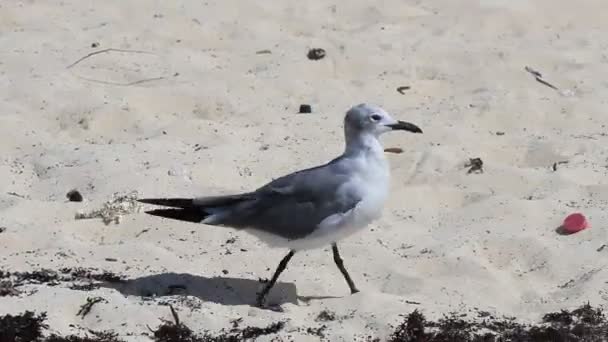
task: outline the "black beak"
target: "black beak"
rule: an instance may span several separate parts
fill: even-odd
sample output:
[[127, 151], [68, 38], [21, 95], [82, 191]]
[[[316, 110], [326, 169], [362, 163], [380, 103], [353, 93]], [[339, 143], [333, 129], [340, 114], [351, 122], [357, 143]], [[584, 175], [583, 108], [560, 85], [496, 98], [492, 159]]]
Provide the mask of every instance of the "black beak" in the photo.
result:
[[423, 133], [421, 129], [417, 126], [411, 123], [402, 121], [398, 121], [396, 124], [386, 125], [389, 127], [394, 130], [403, 130], [415, 133]]

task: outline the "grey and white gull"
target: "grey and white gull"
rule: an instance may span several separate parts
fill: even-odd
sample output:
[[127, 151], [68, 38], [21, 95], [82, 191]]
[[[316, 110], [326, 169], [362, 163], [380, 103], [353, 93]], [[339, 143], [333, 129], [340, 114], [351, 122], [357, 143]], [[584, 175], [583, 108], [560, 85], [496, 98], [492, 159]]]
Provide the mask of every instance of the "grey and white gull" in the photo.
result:
[[339, 252], [337, 242], [361, 230], [380, 217], [390, 186], [390, 174], [389, 165], [379, 138], [384, 133], [395, 130], [423, 133], [415, 124], [394, 119], [383, 109], [375, 105], [363, 103], [348, 109], [344, 119], [345, 149], [343, 154], [323, 165], [298, 171], [273, 180], [254, 191], [230, 195], [189, 198], [154, 198], [138, 199], [143, 203], [163, 206], [168, 208], [149, 210], [148, 214], [172, 219], [233, 228], [247, 231], [272, 247], [288, 248], [289, 252], [280, 262], [272, 277], [257, 295], [256, 304], [263, 307], [267, 295], [291, 259], [297, 251], [318, 248], [331, 245], [334, 260], [353, 294], [359, 291], [346, 269]]

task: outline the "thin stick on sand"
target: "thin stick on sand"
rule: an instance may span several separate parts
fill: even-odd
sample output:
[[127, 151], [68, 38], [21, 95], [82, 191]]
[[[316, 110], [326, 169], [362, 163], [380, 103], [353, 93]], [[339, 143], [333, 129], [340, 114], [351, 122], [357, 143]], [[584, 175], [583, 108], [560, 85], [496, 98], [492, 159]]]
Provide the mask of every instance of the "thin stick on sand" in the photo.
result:
[[117, 49], [116, 49], [117, 48], [109, 48], [101, 50], [93, 52], [92, 52], [82, 57], [65, 68], [69, 69], [86, 59], [99, 54], [111, 52], [135, 53], [142, 54], [150, 54], [154, 55], [154, 53], [140, 50]]
[[531, 74], [535, 77], [536, 81], [551, 88], [555, 90], [559, 90], [560, 89], [550, 83], [542, 79], [542, 74], [539, 72], [527, 66], [526, 65], [525, 70]]

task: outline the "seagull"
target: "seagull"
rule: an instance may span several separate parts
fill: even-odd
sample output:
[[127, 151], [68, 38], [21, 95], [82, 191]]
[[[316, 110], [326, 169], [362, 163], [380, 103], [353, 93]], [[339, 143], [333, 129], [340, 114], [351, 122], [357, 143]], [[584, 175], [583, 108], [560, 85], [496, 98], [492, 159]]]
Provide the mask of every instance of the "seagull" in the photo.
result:
[[343, 154], [322, 165], [298, 171], [273, 180], [254, 191], [229, 195], [208, 196], [192, 198], [152, 198], [138, 199], [139, 202], [166, 207], [147, 211], [148, 214], [165, 218], [243, 230], [255, 236], [271, 247], [288, 248], [289, 252], [280, 262], [273, 275], [256, 297], [256, 305], [263, 308], [266, 297], [291, 259], [297, 251], [320, 248], [331, 245], [334, 261], [342, 274], [352, 294], [360, 292], [346, 269], [338, 248], [339, 241], [363, 229], [380, 217], [390, 186], [390, 174], [389, 165], [379, 138], [383, 133], [399, 130], [422, 134], [422, 129], [412, 123], [396, 120], [378, 105], [363, 103], [349, 108], [344, 119], [345, 148]]

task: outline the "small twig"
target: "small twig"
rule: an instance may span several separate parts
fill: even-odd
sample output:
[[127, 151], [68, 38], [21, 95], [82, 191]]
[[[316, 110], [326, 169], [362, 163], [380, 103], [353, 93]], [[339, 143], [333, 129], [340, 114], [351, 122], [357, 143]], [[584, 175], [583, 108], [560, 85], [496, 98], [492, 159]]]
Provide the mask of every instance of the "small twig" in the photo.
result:
[[422, 303], [414, 301], [406, 300], [405, 302], [408, 304], [416, 305], [420, 305]]
[[10, 195], [18, 197], [25, 199], [26, 197], [15, 192], [7, 192], [8, 195]]
[[88, 81], [103, 84], [109, 85], [124, 86], [130, 86], [134, 85], [148, 82], [162, 80], [167, 78], [163, 76], [161, 76], [152, 78], [148, 78], [135, 81], [126, 83], [112, 82], [93, 79], [80, 76], [76, 76], [79, 78]]
[[527, 66], [525, 66], [525, 70], [530, 73], [534, 76], [540, 78], [542, 78], [542, 74], [539, 72]]
[[536, 81], [551, 88], [555, 90], [559, 90], [560, 89], [550, 83], [542, 79], [542, 74], [539, 72], [531, 68], [532, 67], [525, 66], [525, 70], [531, 74], [535, 77]]
[[401, 94], [405, 94], [405, 91], [411, 89], [411, 87], [409, 86], [399, 86], [397, 89], [397, 91]]
[[594, 133], [590, 135], [571, 135], [571, 137], [578, 139], [588, 139], [595, 140], [599, 139], [595, 136], [605, 137], [608, 136], [608, 133], [600, 132], [602, 133]]
[[385, 147], [384, 152], [400, 154], [401, 153], [403, 153], [403, 149], [397, 147], [395, 148], [386, 148]]
[[77, 316], [81, 316], [81, 318], [83, 318], [88, 314], [89, 314], [91, 310], [94, 305], [103, 301], [105, 301], [105, 299], [101, 297], [93, 297], [95, 298], [88, 297], [86, 303], [81, 306], [79, 312], [78, 310]]
[[113, 48], [108, 48], [106, 49], [101, 50], [93, 52], [92, 52], [82, 57], [76, 61], [66, 67], [67, 69], [71, 68], [82, 61], [95, 55], [104, 53], [113, 52], [135, 53], [144, 54], [153, 54], [153, 53], [145, 51], [137, 50], [117, 49]]
[[558, 167], [558, 165], [562, 164], [566, 164], [569, 162], [567, 161], [558, 161], [553, 164], [552, 169], [553, 171], [557, 171]]
[[136, 239], [137, 238], [143, 234], [149, 231], [151, 229], [147, 228], [145, 229], [144, 229], [135, 235]]
[[555, 86], [551, 84], [546, 81], [545, 81], [540, 78], [536, 77], [536, 80], [542, 84], [543, 84], [555, 90], [559, 90], [560, 89]]

